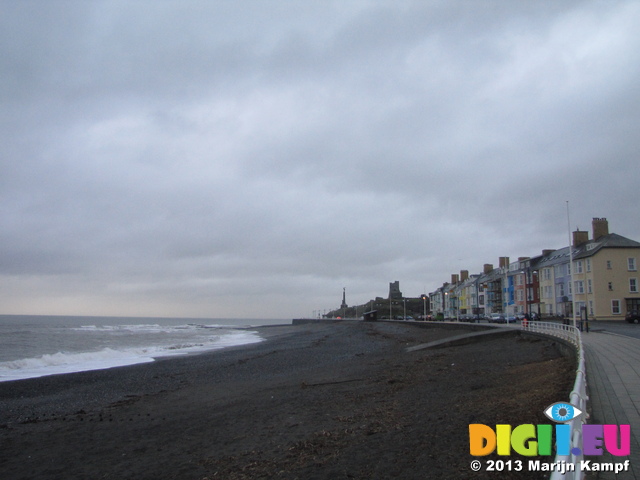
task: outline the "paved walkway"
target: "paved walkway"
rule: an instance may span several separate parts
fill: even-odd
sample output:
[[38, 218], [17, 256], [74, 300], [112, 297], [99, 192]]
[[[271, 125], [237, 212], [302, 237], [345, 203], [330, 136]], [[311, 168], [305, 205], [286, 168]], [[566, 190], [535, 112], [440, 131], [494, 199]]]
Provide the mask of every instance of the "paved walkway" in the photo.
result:
[[589, 457], [595, 462], [622, 462], [628, 458], [631, 466], [629, 472], [622, 472], [617, 475], [611, 472], [601, 472], [597, 478], [601, 480], [614, 480], [640, 479], [640, 339], [604, 332], [592, 331], [588, 333], [583, 332], [582, 338], [585, 355], [588, 393], [591, 418], [588, 423], [597, 424], [629, 424], [631, 428], [631, 457], [614, 457], [606, 453], [600, 459]]

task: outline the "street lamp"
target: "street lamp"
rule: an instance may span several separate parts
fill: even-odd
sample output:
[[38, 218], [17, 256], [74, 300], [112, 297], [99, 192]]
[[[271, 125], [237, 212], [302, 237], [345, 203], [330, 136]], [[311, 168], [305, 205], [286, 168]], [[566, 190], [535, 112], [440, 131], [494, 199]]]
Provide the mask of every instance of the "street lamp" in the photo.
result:
[[[444, 292], [445, 297], [444, 298], [444, 307], [445, 312], [448, 312], [450, 307], [450, 306], [448, 303], [448, 292]], [[448, 317], [447, 313], [446, 315], [445, 313], [445, 317]]]
[[529, 309], [529, 305], [530, 297], [528, 287], [529, 268], [527, 265], [526, 270], [521, 270], [520, 273], [524, 278], [523, 284], [524, 290], [523, 294], [525, 303], [525, 314], [529, 315], [530, 314]]
[[508, 291], [509, 287], [508, 280], [508, 271], [509, 267], [508, 262], [505, 262], [504, 273], [505, 286], [504, 287], [504, 312], [505, 320], [508, 324], [508, 310], [509, 300]]

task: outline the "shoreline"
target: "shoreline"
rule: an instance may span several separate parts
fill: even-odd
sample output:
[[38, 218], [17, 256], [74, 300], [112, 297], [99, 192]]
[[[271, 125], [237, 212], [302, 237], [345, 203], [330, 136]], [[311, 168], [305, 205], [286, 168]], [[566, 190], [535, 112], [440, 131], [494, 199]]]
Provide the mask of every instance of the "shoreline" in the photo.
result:
[[260, 335], [257, 331], [261, 327], [286, 326], [284, 323], [250, 326], [221, 326], [209, 327], [211, 332], [226, 332], [219, 335], [216, 342], [206, 343], [200, 339], [182, 341], [176, 338], [175, 344], [154, 343], [151, 339], [149, 344], [114, 345], [98, 343], [85, 345], [86, 350], [62, 349], [54, 352], [36, 353], [26, 357], [22, 356], [10, 357], [0, 362], [0, 383], [19, 381], [55, 375], [60, 375], [125, 367], [143, 363], [150, 363], [160, 359], [201, 354], [264, 341], [271, 334], [264, 332]]
[[[147, 394], [176, 387], [173, 382], [167, 381], [149, 382], [150, 378], [167, 376], [167, 371], [189, 369], [191, 363], [195, 363], [199, 367], [206, 362], [207, 357], [213, 355], [238, 354], [242, 356], [245, 349], [249, 355], [251, 347], [265, 344], [275, 337], [294, 335], [297, 328], [288, 324], [238, 328], [254, 331], [259, 331], [262, 341], [182, 354], [153, 357], [147, 361], [105, 368], [64, 373], [47, 374], [42, 376], [11, 380], [0, 382], [0, 429], [9, 419], [7, 413], [13, 411], [10, 402], [19, 404], [28, 403], [31, 399], [33, 404], [31, 413], [21, 413], [17, 419], [22, 421], [54, 414], [71, 414], [74, 407], [62, 408], [66, 405], [77, 405], [82, 409], [73, 392], [68, 392], [68, 400], [63, 401], [55, 408], [50, 407], [40, 392], [49, 392], [46, 396], [51, 396], [51, 392], [62, 391], [101, 382], [116, 386], [102, 397], [118, 399], [127, 395], [139, 387]], [[147, 382], [143, 385], [138, 384], [137, 379]], [[20, 405], [20, 411], [27, 411], [26, 407]], [[88, 403], [99, 405], [100, 401]], [[165, 361], [169, 364], [165, 369]], [[263, 328], [269, 329], [263, 332]]]
[[[423, 478], [426, 468], [437, 478], [460, 478], [449, 474], [463, 465], [468, 475], [468, 422], [488, 423], [544, 423], [543, 407], [567, 396], [574, 376], [572, 360], [562, 357], [552, 341], [516, 337], [492, 339], [464, 346], [406, 352], [406, 347], [452, 336], [452, 331], [439, 328], [415, 328], [411, 325], [361, 322], [257, 327], [269, 336], [263, 342], [125, 367], [0, 383], [0, 477], [9, 479], [90, 478], [182, 479], [229, 478], [387, 478], [398, 474], [405, 478]], [[521, 405], [526, 392], [527, 405]]]

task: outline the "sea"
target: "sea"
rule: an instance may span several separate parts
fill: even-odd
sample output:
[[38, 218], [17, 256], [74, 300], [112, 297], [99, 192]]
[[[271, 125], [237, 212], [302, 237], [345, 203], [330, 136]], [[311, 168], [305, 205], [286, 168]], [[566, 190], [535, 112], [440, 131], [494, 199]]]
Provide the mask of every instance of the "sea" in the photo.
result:
[[54, 316], [0, 315], [0, 382], [91, 370], [96, 370], [155, 361], [156, 358], [191, 354], [258, 342], [265, 340], [252, 327], [290, 323], [291, 321], [272, 319], [207, 319], [136, 317]]

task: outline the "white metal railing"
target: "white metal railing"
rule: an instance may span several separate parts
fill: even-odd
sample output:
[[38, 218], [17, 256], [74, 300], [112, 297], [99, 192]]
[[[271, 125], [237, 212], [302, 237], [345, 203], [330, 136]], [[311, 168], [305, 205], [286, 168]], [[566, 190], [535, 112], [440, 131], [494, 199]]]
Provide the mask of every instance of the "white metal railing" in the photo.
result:
[[576, 348], [577, 358], [577, 365], [576, 376], [569, 402], [583, 412], [579, 417], [569, 422], [571, 429], [571, 453], [567, 455], [556, 455], [555, 463], [562, 462], [571, 463], [576, 466], [575, 471], [567, 471], [564, 475], [555, 470], [550, 476], [550, 480], [580, 480], [584, 477], [578, 466], [583, 457], [582, 453], [577, 455], [573, 453], [574, 448], [582, 449], [582, 425], [587, 421], [587, 405], [588, 397], [586, 393], [586, 375], [584, 354], [580, 330], [576, 327], [557, 323], [543, 322], [529, 322], [521, 326], [523, 330], [545, 334], [561, 338], [569, 342]]

